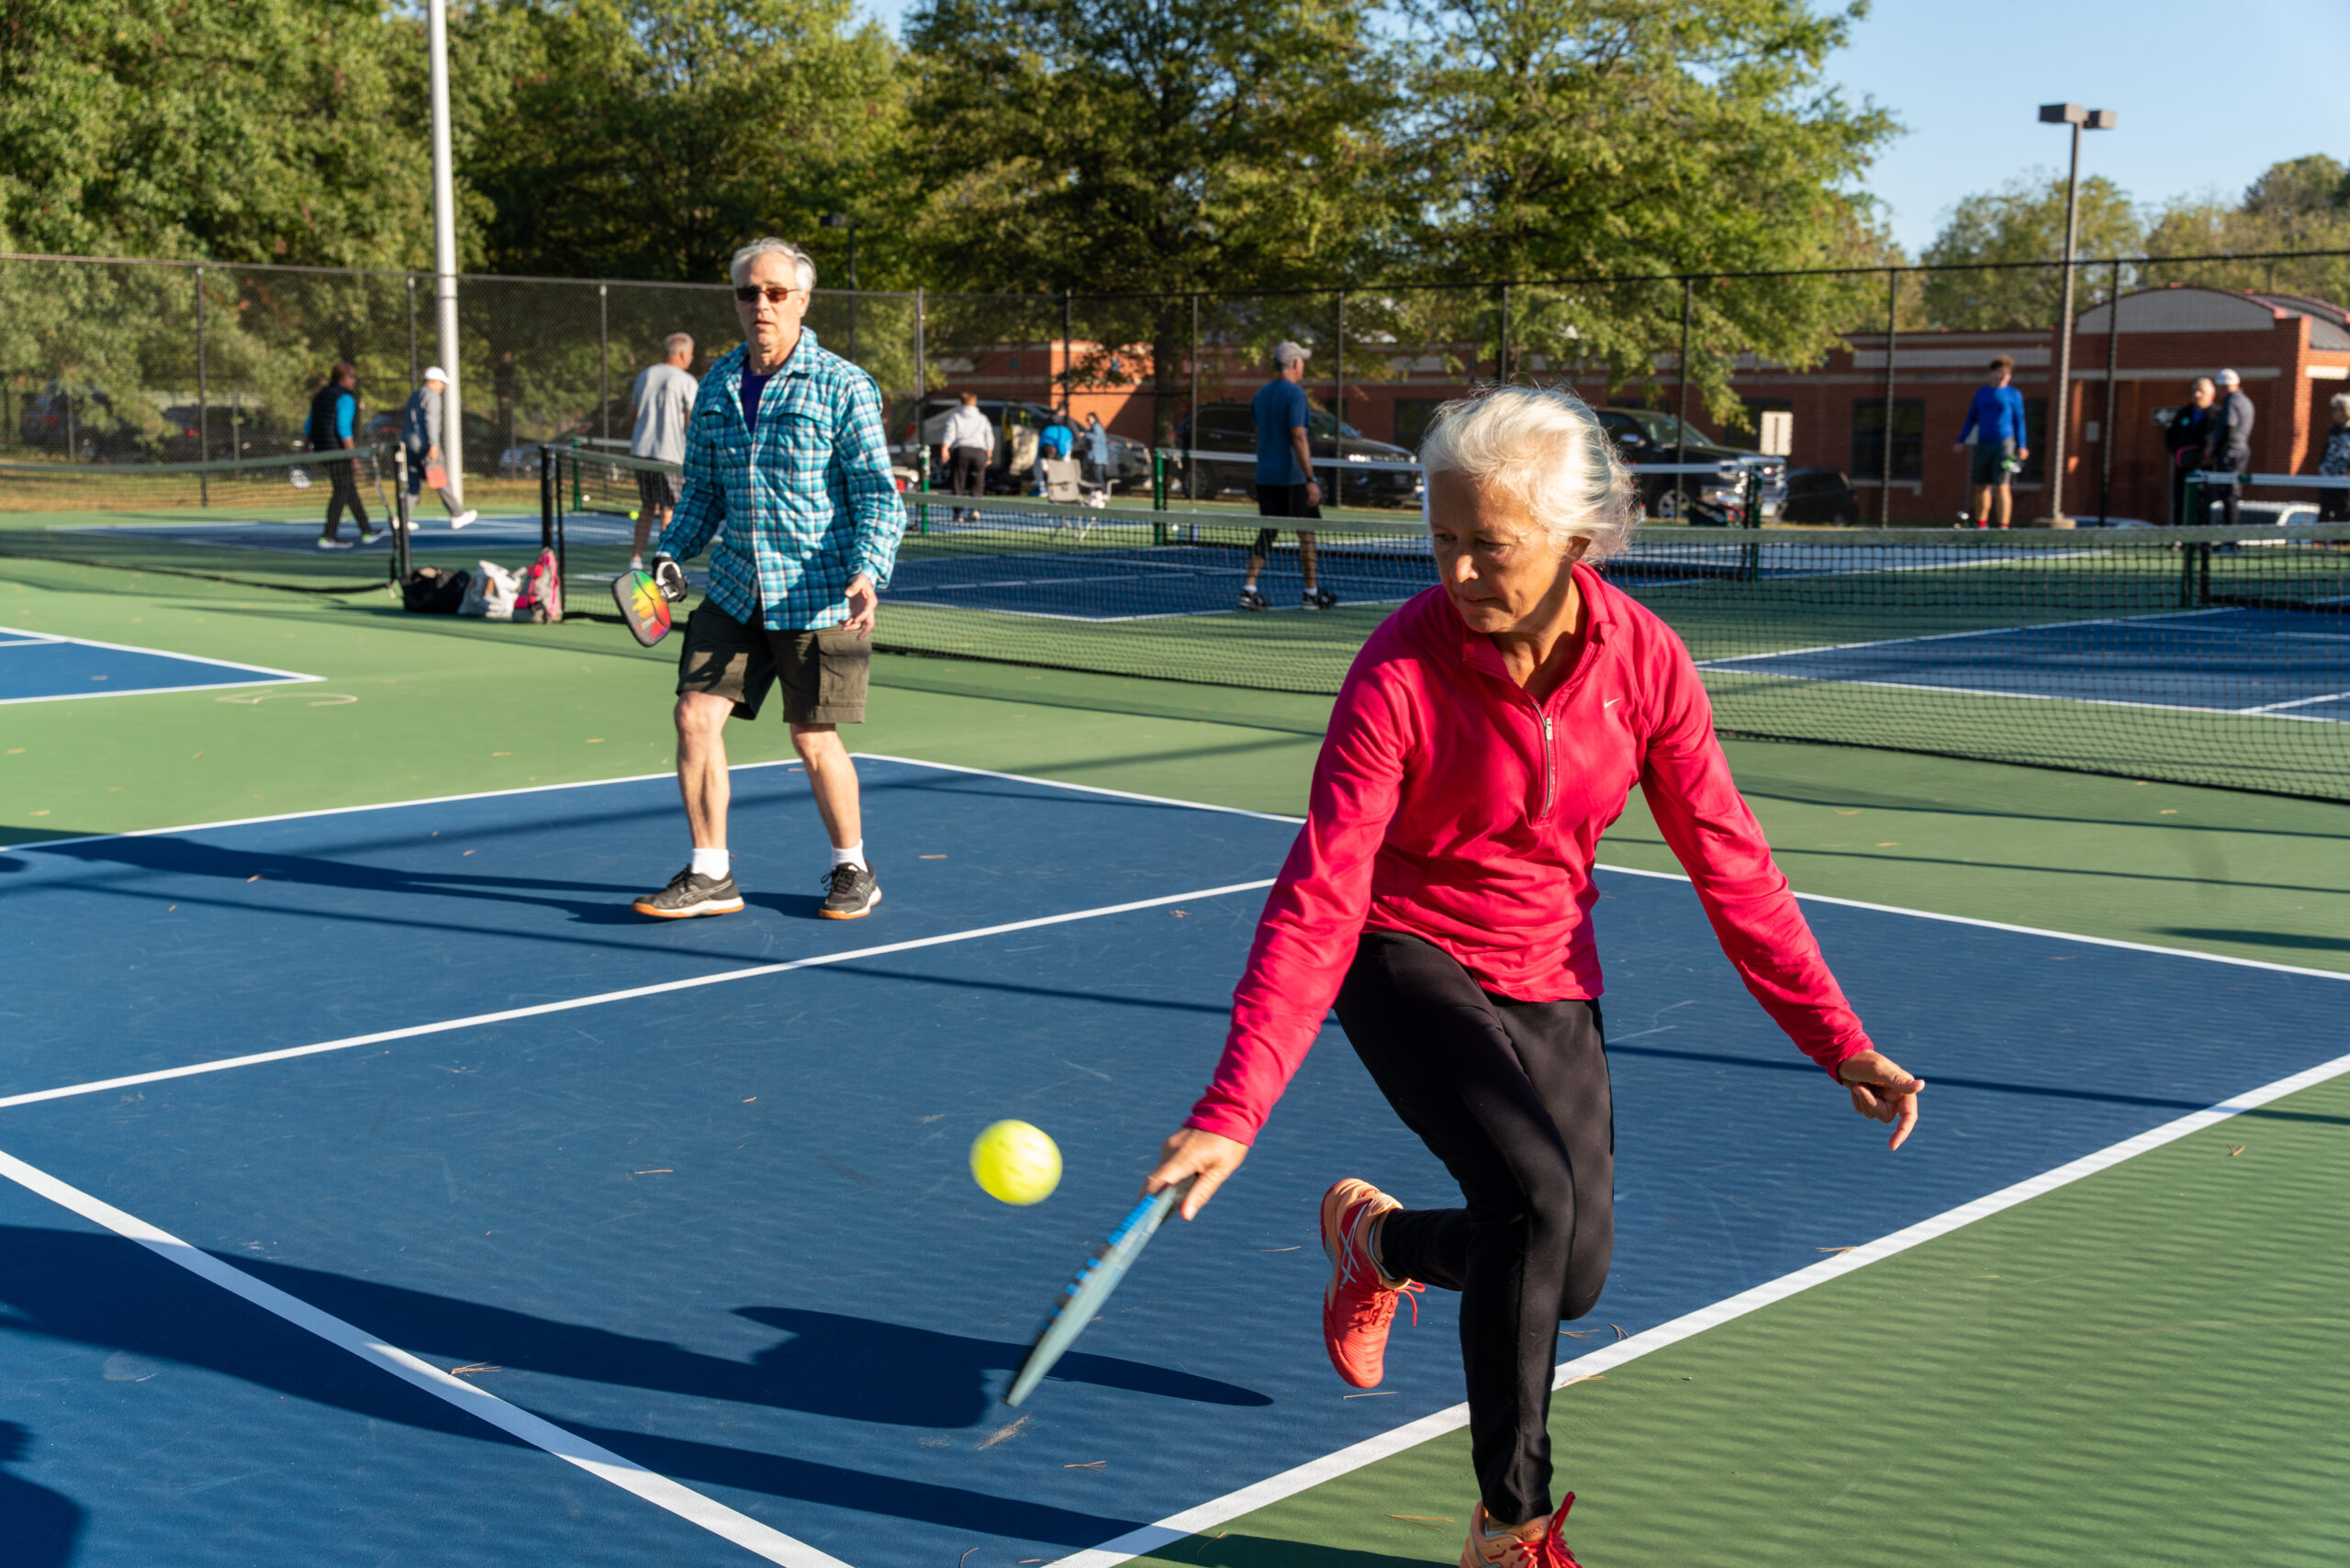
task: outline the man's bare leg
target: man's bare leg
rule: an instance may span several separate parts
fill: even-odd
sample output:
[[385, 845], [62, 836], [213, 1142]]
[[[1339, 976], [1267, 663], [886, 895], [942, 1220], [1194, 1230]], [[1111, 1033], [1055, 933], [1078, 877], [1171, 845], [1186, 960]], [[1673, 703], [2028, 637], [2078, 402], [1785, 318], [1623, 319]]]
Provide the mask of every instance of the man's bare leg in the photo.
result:
[[793, 724], [789, 727], [794, 748], [804, 762], [814, 799], [833, 846], [843, 850], [862, 843], [860, 797], [855, 767], [834, 725], [829, 723]]
[[1997, 525], [1999, 529], [2007, 529], [2010, 527], [2012, 504], [2012, 491], [2010, 486], [2005, 484], [1996, 487]]
[[731, 781], [722, 732], [733, 709], [730, 700], [701, 692], [680, 694], [675, 711], [677, 743], [677, 768], [680, 791], [695, 848], [720, 849], [726, 847], [726, 823], [731, 797]]
[[1994, 488], [1990, 486], [1977, 486], [1974, 491], [1975, 508], [1973, 516], [1978, 527], [1991, 527]]
[[1317, 586], [1317, 559], [1315, 532], [1300, 531], [1297, 535], [1304, 590], [1308, 596], [1315, 592]]
[[650, 538], [657, 537], [657, 532], [666, 530], [672, 515], [670, 508], [641, 508], [632, 524], [632, 560], [643, 560]]

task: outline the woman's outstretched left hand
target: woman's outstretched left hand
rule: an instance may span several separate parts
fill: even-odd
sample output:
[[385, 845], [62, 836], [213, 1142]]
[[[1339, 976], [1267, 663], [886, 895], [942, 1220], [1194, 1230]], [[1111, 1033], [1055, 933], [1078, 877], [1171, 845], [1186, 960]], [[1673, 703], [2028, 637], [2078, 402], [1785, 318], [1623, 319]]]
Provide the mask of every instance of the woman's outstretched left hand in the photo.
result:
[[1887, 1148], [1897, 1150], [1919, 1120], [1918, 1095], [1926, 1085], [1881, 1053], [1871, 1049], [1843, 1062], [1838, 1069], [1838, 1080], [1848, 1088], [1856, 1113], [1875, 1120], [1896, 1124]]

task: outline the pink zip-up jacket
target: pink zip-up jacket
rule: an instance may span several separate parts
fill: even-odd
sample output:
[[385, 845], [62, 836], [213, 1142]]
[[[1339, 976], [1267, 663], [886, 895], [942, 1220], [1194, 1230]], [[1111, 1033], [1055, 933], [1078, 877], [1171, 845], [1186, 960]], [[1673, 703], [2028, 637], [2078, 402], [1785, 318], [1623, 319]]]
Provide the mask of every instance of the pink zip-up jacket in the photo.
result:
[[1312, 781], [1309, 812], [1270, 894], [1238, 987], [1223, 1058], [1186, 1125], [1250, 1143], [1321, 1028], [1366, 927], [1419, 936], [1450, 954], [1486, 991], [1525, 1001], [1598, 998], [1603, 988], [1592, 920], [1596, 846], [1638, 782], [1665, 838], [1688, 874], [1722, 946], [1751, 991], [1795, 1044], [1830, 1072], [1872, 1046], [1830, 971], [1732, 776], [1711, 727], [1711, 708], [1687, 649], [1660, 619], [1583, 565], [1573, 567], [1586, 610], [1584, 645], [1572, 675], [1541, 704], [1509, 678], [1495, 644], [1468, 629], [1440, 587], [1411, 599], [1371, 635], [1342, 685]]

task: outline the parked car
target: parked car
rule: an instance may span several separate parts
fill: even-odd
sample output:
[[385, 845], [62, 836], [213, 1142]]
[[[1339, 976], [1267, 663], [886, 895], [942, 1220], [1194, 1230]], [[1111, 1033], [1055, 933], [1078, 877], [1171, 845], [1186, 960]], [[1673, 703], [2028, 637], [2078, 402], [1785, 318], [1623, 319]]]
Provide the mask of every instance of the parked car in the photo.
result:
[[1834, 468], [1803, 467], [1788, 469], [1785, 481], [1785, 497], [1778, 519], [1785, 522], [1852, 526], [1860, 522], [1860, 505], [1844, 472]]
[[[1329, 503], [1417, 508], [1424, 485], [1417, 467], [1382, 465], [1416, 465], [1416, 455], [1406, 448], [1368, 438], [1325, 409], [1309, 410], [1306, 438], [1312, 457], [1366, 465], [1359, 470], [1317, 465], [1315, 472]], [[1256, 431], [1250, 404], [1236, 401], [1208, 402], [1176, 426], [1176, 445], [1181, 451], [1234, 454], [1229, 461], [1186, 460], [1170, 465], [1170, 490], [1183, 484], [1195, 485], [1198, 499], [1255, 498]]]
[[[1046, 405], [1026, 400], [980, 398], [976, 405], [998, 432], [997, 446], [987, 475], [986, 487], [991, 493], [1013, 493], [1025, 489], [1027, 475], [1014, 476], [1009, 467], [1015, 431], [1039, 431], [1059, 412]], [[907, 467], [915, 466], [923, 449], [930, 450], [935, 470], [935, 451], [949, 416], [960, 405], [959, 394], [931, 394], [921, 399], [919, 426], [913, 398], [901, 398], [890, 417], [890, 454]], [[1110, 480], [1129, 490], [1147, 487], [1151, 475], [1150, 450], [1145, 442], [1114, 432], [1110, 435]], [[1080, 442], [1084, 432], [1081, 424], [1077, 428]]]
[[26, 447], [54, 452], [81, 462], [116, 462], [136, 460], [151, 455], [151, 437], [143, 426], [117, 408], [109, 394], [93, 383], [67, 383], [51, 380], [41, 392], [25, 398], [17, 439]]
[[[276, 429], [273, 422], [245, 408], [212, 403], [202, 410], [202, 424], [196, 403], [172, 405], [162, 411], [166, 429], [156, 444], [157, 455], [165, 462], [220, 461], [234, 456], [250, 457], [279, 455], [305, 449], [304, 443]], [[203, 438], [207, 425], [209, 440]]]
[[1667, 412], [1605, 406], [1595, 410], [1604, 429], [1615, 440], [1625, 461], [1635, 465], [1720, 464], [1740, 465], [1740, 471], [1712, 475], [1643, 474], [1635, 476], [1641, 504], [1649, 516], [1664, 521], [1685, 521], [1695, 525], [1743, 526], [1748, 522], [1743, 467], [1762, 468], [1761, 521], [1778, 519], [1786, 495], [1785, 461], [1718, 443]]

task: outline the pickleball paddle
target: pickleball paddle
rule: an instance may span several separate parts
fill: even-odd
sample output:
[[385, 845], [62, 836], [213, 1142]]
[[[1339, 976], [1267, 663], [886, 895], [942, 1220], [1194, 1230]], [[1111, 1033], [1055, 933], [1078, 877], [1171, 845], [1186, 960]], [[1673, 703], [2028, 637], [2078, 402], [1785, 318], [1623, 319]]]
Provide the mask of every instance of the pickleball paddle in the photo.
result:
[[612, 580], [612, 593], [622, 620], [640, 644], [650, 648], [661, 641], [672, 628], [670, 601], [649, 572], [639, 569], [622, 572]]
[[1084, 1328], [1098, 1315], [1144, 1247], [1192, 1185], [1192, 1177], [1140, 1199], [1058, 1297], [1046, 1322], [1004, 1397], [1005, 1405], [1016, 1407], [1029, 1395]]

